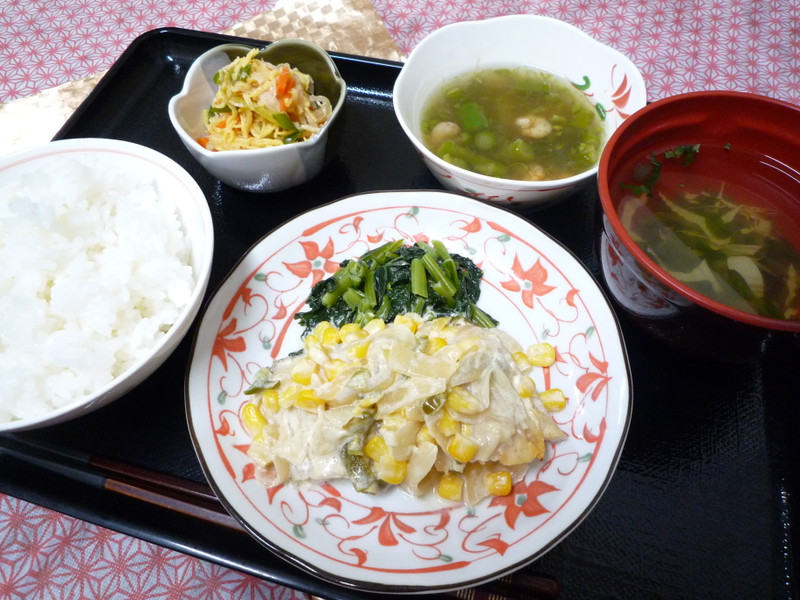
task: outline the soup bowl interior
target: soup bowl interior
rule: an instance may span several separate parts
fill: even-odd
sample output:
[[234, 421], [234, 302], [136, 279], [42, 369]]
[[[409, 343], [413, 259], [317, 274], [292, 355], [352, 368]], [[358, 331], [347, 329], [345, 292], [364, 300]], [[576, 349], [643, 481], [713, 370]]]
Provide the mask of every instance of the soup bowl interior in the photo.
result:
[[573, 26], [551, 18], [532, 15], [517, 15], [472, 22], [462, 22], [443, 27], [424, 39], [412, 51], [397, 80], [394, 89], [394, 108], [401, 126], [435, 176], [445, 187], [480, 199], [514, 205], [539, 204], [558, 198], [595, 178], [597, 165], [579, 174], [567, 178], [548, 181], [519, 181], [486, 176], [454, 166], [440, 158], [423, 144], [421, 131], [423, 114], [430, 99], [445, 83], [458, 76], [490, 68], [526, 67], [560, 76], [580, 89], [602, 117], [606, 138], [633, 112], [645, 105], [646, 97], [643, 79], [634, 64], [619, 52], [598, 42]]
[[[655, 158], [662, 163], [663, 195], [678, 195], [686, 191], [716, 192], [721, 196], [763, 206], [772, 212], [772, 225], [796, 247], [800, 249], [800, 108], [758, 95], [734, 92], [698, 92], [675, 96], [652, 103], [623, 124], [611, 137], [600, 160], [598, 184], [603, 213], [601, 252], [604, 277], [614, 297], [631, 313], [660, 329], [674, 316], [698, 313], [728, 329], [735, 323], [738, 329], [754, 329], [753, 339], [761, 340], [767, 331], [800, 332], [800, 320], [771, 318], [740, 310], [706, 296], [660, 267], [637, 243], [623, 224], [620, 202], [642, 191], [634, 189], [633, 171]], [[695, 160], [688, 165], [681, 159], [663, 159], [665, 150], [697, 148]], [[680, 177], [665, 177], [672, 165]]]

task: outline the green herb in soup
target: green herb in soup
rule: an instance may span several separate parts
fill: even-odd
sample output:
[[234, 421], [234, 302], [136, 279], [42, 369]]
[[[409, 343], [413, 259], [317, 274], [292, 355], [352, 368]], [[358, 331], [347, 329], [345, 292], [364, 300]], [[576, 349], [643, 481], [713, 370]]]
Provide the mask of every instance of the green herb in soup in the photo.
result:
[[554, 180], [578, 174], [594, 166], [599, 158], [604, 137], [604, 126], [598, 114], [585, 96], [566, 80], [549, 73], [526, 68], [483, 70], [459, 77], [445, 84], [430, 100], [423, 113], [422, 127], [424, 144], [441, 158], [454, 165], [489, 176], [520, 180]]
[[631, 193], [623, 197], [618, 207], [618, 213], [625, 229], [648, 256], [673, 277], [704, 295], [733, 308], [770, 318], [796, 320], [800, 307], [800, 252], [780, 231], [775, 211], [767, 206], [740, 202], [727, 192], [725, 183], [720, 182], [715, 189], [709, 189], [704, 179], [699, 188], [685, 172], [685, 167], [698, 159], [699, 145], [680, 147], [649, 158], [633, 167], [630, 181], [620, 185]]

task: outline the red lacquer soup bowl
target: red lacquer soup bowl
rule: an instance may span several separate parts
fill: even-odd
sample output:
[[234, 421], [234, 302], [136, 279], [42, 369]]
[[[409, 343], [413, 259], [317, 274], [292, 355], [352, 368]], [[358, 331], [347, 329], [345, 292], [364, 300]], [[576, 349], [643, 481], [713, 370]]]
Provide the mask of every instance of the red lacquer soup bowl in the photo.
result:
[[800, 330], [800, 107], [754, 94], [721, 91], [683, 94], [651, 103], [624, 122], [609, 140], [600, 161], [598, 181], [602, 210], [600, 249], [604, 282], [619, 305], [648, 330], [689, 352], [721, 358], [750, 358], [762, 354], [772, 340], [798, 345]]

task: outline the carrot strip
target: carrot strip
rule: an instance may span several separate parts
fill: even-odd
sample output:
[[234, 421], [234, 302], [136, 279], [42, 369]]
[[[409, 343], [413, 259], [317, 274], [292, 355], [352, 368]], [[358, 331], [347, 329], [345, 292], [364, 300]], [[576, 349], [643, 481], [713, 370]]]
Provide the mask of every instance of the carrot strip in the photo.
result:
[[287, 66], [283, 66], [280, 73], [278, 75], [276, 81], [276, 95], [280, 102], [281, 111], [285, 111], [285, 99], [288, 95], [291, 89], [294, 87], [295, 83], [290, 70]]

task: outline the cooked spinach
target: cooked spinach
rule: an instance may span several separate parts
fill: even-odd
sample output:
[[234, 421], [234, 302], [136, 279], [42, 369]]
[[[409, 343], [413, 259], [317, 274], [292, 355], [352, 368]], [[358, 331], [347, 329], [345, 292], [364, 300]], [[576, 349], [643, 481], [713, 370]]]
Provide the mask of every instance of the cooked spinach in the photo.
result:
[[427, 319], [442, 316], [459, 316], [467, 318], [484, 327], [494, 327], [498, 322], [477, 306], [483, 272], [470, 258], [449, 253], [440, 241], [420, 242], [407, 246], [400, 240], [387, 243], [355, 259], [343, 261], [335, 274], [314, 284], [307, 302], [309, 309], [294, 316], [305, 328], [303, 335], [308, 334], [319, 322], [326, 321], [340, 328], [344, 323], [358, 323], [363, 325], [373, 318], [381, 318], [390, 323], [396, 315], [414, 312]]

